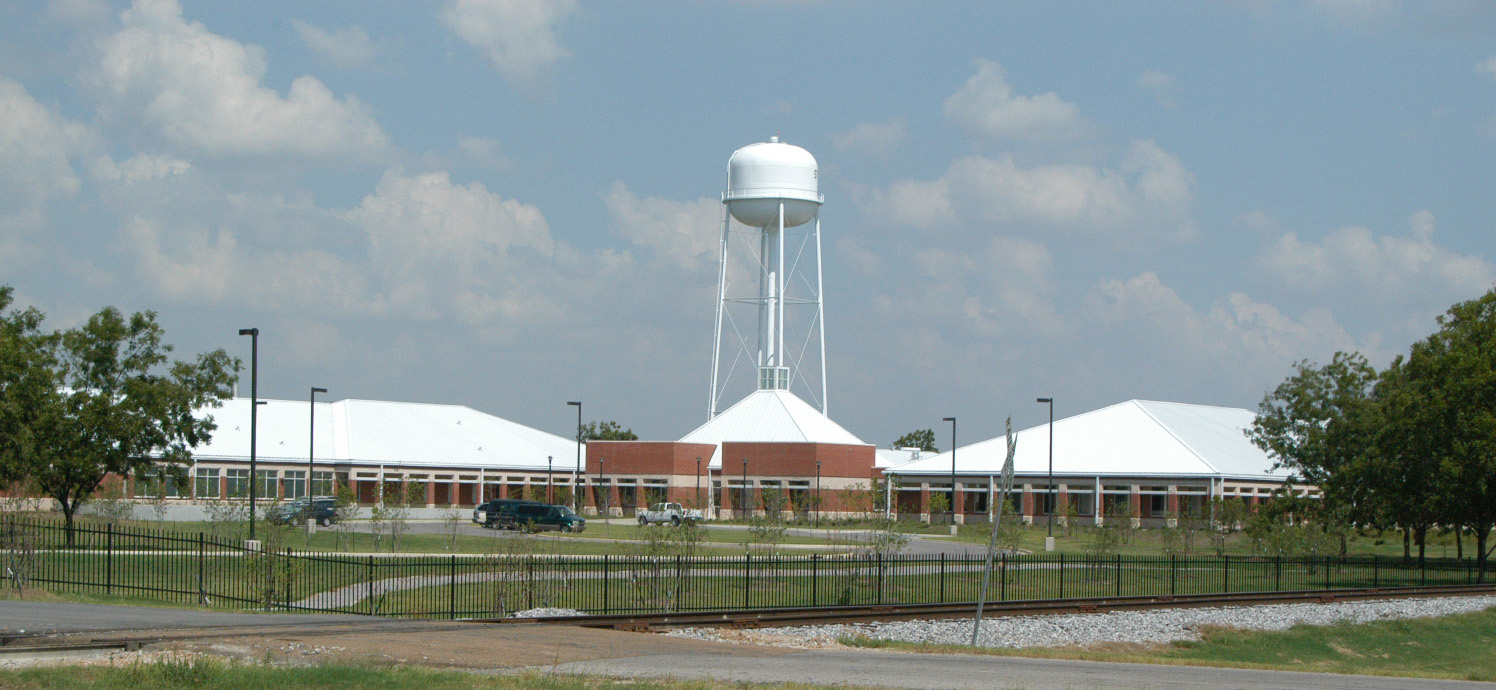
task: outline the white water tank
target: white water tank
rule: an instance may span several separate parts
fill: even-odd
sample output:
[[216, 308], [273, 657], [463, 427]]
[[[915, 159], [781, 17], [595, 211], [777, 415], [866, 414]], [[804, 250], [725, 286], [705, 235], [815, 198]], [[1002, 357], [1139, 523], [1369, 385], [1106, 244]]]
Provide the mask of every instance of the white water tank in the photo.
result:
[[789, 227], [798, 226], [814, 218], [824, 198], [819, 191], [817, 162], [809, 152], [800, 147], [780, 142], [776, 135], [768, 142], [751, 144], [735, 151], [729, 161], [727, 190], [722, 197], [732, 216], [745, 225], [760, 227], [778, 223], [780, 203], [784, 205], [784, 226]]

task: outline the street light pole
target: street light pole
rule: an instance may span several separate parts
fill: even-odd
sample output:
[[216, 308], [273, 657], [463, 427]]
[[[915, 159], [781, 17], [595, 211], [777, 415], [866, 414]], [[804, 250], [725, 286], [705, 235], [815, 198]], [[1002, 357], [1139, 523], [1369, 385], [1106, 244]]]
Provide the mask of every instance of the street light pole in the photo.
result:
[[696, 483], [695, 508], [705, 511], [701, 501], [701, 456], [696, 456]]
[[[311, 518], [315, 518], [315, 510], [313, 500], [314, 493], [313, 486], [315, 446], [314, 442], [315, 436], [315, 397], [317, 393], [328, 393], [327, 389], [318, 387], [311, 387], [309, 395], [309, 450], [308, 467], [305, 486], [308, 509], [308, 514]], [[307, 533], [311, 534], [312, 528], [310, 518], [306, 526]]]
[[610, 516], [606, 513], [607, 507], [610, 502], [610, 487], [605, 486], [605, 458], [599, 457], [599, 480], [596, 492], [598, 496], [598, 501], [601, 505], [599, 512], [601, 518], [605, 520]]
[[957, 531], [956, 524], [956, 450], [957, 443], [956, 438], [956, 432], [957, 420], [955, 416], [943, 418], [943, 421], [951, 422], [952, 433], [951, 456], [951, 481], [950, 494], [951, 528], [953, 534]]
[[581, 510], [578, 494], [580, 493], [579, 482], [579, 473], [582, 468], [582, 456], [581, 452], [582, 442], [582, 401], [569, 401], [566, 405], [577, 407], [576, 448], [576, 466], [573, 473], [573, 510], [577, 512]]
[[553, 456], [547, 456], [547, 504], [553, 504], [552, 477], [552, 468]]
[[1053, 428], [1054, 418], [1052, 397], [1037, 398], [1036, 402], [1049, 404], [1049, 419], [1048, 480], [1049, 484], [1048, 491], [1049, 495], [1048, 508], [1048, 522], [1047, 537], [1052, 537], [1053, 519], [1056, 507], [1054, 493], [1055, 488], [1053, 478]]
[[740, 507], [744, 510], [745, 516], [749, 515], [747, 508], [747, 482], [748, 458], [743, 458], [743, 467], [742, 482], [740, 492]]
[[815, 503], [813, 517], [813, 529], [818, 527], [818, 518], [820, 509], [821, 493], [820, 489], [821, 481], [821, 461], [817, 459], [816, 466], [816, 489], [814, 501]]
[[239, 329], [238, 334], [242, 336], [251, 336], [252, 342], [251, 373], [251, 395], [252, 399], [251, 416], [250, 465], [250, 482], [249, 541], [255, 541], [255, 514], [257, 489], [256, 485], [257, 475], [257, 410], [259, 403], [257, 395], [257, 344], [259, 329], [255, 328]]

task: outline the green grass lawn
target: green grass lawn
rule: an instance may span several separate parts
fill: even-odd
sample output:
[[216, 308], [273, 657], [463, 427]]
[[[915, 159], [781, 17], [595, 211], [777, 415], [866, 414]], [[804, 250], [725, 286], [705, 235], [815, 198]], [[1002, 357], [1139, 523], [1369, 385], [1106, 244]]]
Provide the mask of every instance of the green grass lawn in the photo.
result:
[[[1220, 628], [1206, 631], [1202, 640], [1178, 642], [1163, 646], [1084, 649], [1064, 648], [1002, 650], [988, 648], [977, 653], [1028, 657], [1139, 663], [1157, 663], [1332, 673], [1382, 675], [1496, 682], [1496, 608], [1480, 612], [1432, 618], [1379, 621], [1370, 623], [1323, 626], [1299, 625], [1282, 632], [1262, 632]], [[930, 652], [973, 653], [970, 647], [925, 645], [859, 639], [846, 641], [859, 646]]]
[[[342, 665], [300, 668], [278, 667], [199, 658], [196, 662], [169, 660], [112, 666], [70, 667], [45, 667], [0, 671], [0, 690], [139, 690], [143, 688], [170, 690], [198, 690], [202, 688], [301, 690], [401, 690], [414, 687], [424, 690], [667, 690], [742, 690], [743, 684], [708, 681], [647, 680], [633, 681], [596, 677], [540, 674], [490, 675], [416, 668]], [[796, 684], [775, 684], [754, 687], [788, 690], [815, 690], [815, 686]]]

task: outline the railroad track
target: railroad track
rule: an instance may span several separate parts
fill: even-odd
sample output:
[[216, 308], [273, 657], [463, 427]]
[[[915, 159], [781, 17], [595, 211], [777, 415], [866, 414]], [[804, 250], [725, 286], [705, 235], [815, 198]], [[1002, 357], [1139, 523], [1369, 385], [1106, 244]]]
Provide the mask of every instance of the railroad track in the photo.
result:
[[[494, 619], [470, 619], [475, 623], [510, 624], [548, 624], [639, 631], [652, 631], [686, 627], [773, 627], [896, 620], [973, 617], [976, 611], [976, 602], [934, 604], [901, 604], [708, 611]], [[1133, 596], [1011, 602], [988, 602], [984, 607], [984, 616], [1046, 615], [1171, 608], [1233, 606], [1422, 597], [1496, 595], [1496, 584], [1396, 588], [1377, 588], [1160, 596]]]
[[[0, 663], [10, 660], [76, 658], [136, 650], [151, 644], [178, 641], [266, 635], [281, 632], [298, 636], [350, 634], [420, 632], [481, 624], [498, 625], [560, 625], [648, 632], [685, 627], [773, 627], [873, 621], [971, 617], [975, 615], [976, 602], [934, 604], [899, 604], [689, 612], [488, 619], [469, 619], [458, 621], [375, 619], [317, 623], [279, 623], [271, 625], [181, 629], [142, 634], [137, 631], [108, 631], [63, 637], [42, 634], [0, 635]], [[1373, 588], [1254, 593], [1114, 597], [986, 603], [983, 616], [1047, 615], [1170, 608], [1253, 605], [1423, 597], [1496, 595], [1496, 584], [1395, 588]]]

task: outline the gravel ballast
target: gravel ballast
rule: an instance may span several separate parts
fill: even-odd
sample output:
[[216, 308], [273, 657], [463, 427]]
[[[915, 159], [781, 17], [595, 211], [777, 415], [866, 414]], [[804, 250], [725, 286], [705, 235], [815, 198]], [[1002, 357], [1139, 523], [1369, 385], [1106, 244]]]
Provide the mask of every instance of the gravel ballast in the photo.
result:
[[[1429, 617], [1477, 611], [1496, 606], [1496, 596], [1480, 596], [1227, 607], [1170, 609], [1081, 614], [1018, 616], [984, 618], [977, 646], [999, 648], [1089, 646], [1112, 643], [1155, 644], [1201, 639], [1200, 630], [1211, 626], [1258, 630], [1285, 630], [1297, 624], [1322, 625], [1338, 623], [1361, 623], [1389, 619]], [[933, 644], [968, 645], [971, 637], [972, 620], [948, 619], [860, 623], [739, 630], [712, 628], [694, 628], [669, 631], [669, 635], [699, 639], [803, 648], [839, 647], [838, 638], [863, 636], [874, 639]]]

